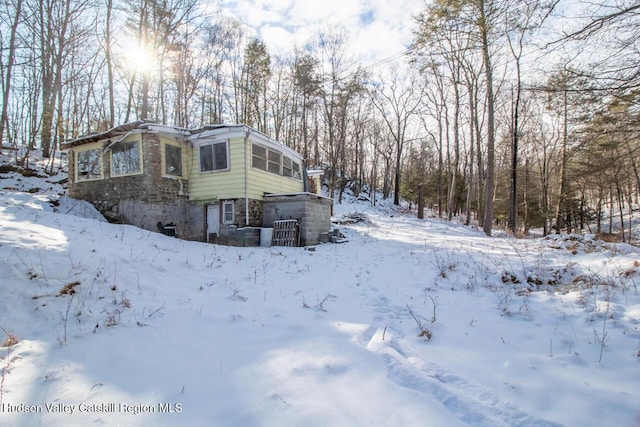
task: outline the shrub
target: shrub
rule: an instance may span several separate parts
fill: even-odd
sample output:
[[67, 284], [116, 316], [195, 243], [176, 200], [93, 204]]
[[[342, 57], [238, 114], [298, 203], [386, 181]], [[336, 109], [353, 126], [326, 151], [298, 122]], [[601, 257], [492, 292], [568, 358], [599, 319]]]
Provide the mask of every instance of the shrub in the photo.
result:
[[10, 331], [4, 331], [7, 336], [7, 337], [4, 342], [0, 345], [0, 347], [10, 347], [16, 345], [20, 340], [14, 332], [9, 330]]

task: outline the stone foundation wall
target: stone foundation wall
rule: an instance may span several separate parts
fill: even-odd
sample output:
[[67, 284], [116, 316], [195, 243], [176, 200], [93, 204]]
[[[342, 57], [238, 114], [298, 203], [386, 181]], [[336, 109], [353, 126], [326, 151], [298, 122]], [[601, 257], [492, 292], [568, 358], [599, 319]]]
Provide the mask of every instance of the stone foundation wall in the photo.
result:
[[[120, 206], [122, 201], [134, 201], [145, 202], [152, 205], [167, 202], [172, 203], [181, 198], [180, 194], [187, 194], [187, 181], [170, 178], [162, 177], [160, 143], [158, 135], [150, 133], [142, 133], [141, 151], [143, 162], [143, 173], [135, 175], [111, 177], [110, 152], [103, 154], [103, 166], [104, 178], [99, 180], [72, 182], [69, 187], [69, 197], [90, 201], [110, 222], [125, 222], [121, 217]], [[69, 158], [69, 176], [75, 176], [75, 153]], [[136, 223], [125, 221], [134, 225]], [[152, 229], [156, 230], [155, 224]]]
[[[254, 199], [249, 199], [249, 227], [261, 227], [263, 223], [263, 201]], [[234, 201], [235, 223], [237, 226], [242, 227], [246, 226], [246, 218], [245, 214], [246, 210], [246, 205], [244, 197], [243, 199], [237, 199]]]

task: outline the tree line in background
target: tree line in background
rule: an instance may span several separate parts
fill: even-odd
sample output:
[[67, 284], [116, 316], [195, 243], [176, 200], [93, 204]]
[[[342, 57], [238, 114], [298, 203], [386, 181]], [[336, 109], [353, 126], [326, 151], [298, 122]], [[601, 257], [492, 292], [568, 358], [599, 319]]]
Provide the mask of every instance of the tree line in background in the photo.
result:
[[355, 62], [345, 28], [329, 27], [285, 57], [276, 56], [237, 19], [220, 17], [218, 5], [192, 0], [6, 0], [0, 8], [0, 81], [2, 85], [0, 144], [4, 154], [14, 153], [17, 163], [27, 163], [29, 150], [40, 149], [45, 157], [53, 157], [61, 142], [137, 119], [184, 127], [226, 122], [247, 124], [301, 152], [308, 166], [326, 168], [331, 195], [340, 202], [346, 188], [376, 204], [377, 192], [399, 204], [401, 199], [417, 204], [419, 217], [427, 206], [439, 217], [479, 224], [489, 236], [497, 223], [516, 233], [527, 233], [531, 227], [542, 228], [546, 235], [554, 231], [612, 233], [614, 212], [622, 226], [618, 231], [623, 239], [631, 239], [628, 215], [640, 196], [640, 174], [638, 170], [640, 62], [639, 46], [640, 2], [631, 0], [575, 2], [566, 12], [562, 0], [432, 0], [414, 20], [414, 42], [401, 54], [367, 66]]

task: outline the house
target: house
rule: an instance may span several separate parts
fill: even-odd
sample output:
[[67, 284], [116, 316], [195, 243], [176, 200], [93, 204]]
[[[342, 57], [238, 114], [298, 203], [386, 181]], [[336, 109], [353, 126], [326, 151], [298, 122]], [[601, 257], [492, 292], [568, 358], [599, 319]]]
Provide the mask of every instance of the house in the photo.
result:
[[308, 176], [302, 156], [283, 144], [246, 125], [210, 125], [197, 129], [187, 129], [156, 124], [148, 121], [138, 121], [115, 127], [107, 131], [77, 138], [62, 145], [69, 157], [69, 196], [89, 201], [110, 221], [134, 225], [148, 230], [161, 231], [186, 239], [244, 246], [260, 244], [260, 236], [270, 236], [265, 231], [287, 219], [299, 231], [297, 244], [311, 245], [325, 240], [331, 226], [332, 200], [320, 195], [317, 170]]

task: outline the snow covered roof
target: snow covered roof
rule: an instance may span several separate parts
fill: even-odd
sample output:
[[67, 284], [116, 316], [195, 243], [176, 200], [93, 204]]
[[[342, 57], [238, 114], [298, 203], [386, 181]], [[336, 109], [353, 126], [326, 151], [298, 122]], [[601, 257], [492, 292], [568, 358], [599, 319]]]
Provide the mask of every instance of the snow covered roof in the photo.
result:
[[83, 136], [66, 142], [60, 145], [63, 151], [81, 145], [100, 141], [113, 138], [125, 138], [129, 133], [140, 130], [146, 130], [160, 133], [177, 135], [188, 138], [191, 141], [219, 136], [226, 131], [230, 133], [242, 133], [248, 131], [262, 143], [277, 148], [292, 157], [302, 160], [301, 154], [290, 148], [286, 145], [251, 127], [246, 125], [236, 124], [209, 124], [199, 128], [191, 129], [159, 124], [149, 120], [140, 120], [116, 126], [106, 131], [98, 132]]
[[293, 192], [291, 193], [265, 193], [264, 196], [265, 198], [288, 197], [307, 196], [311, 196], [320, 199], [325, 199], [329, 200], [333, 202], [332, 198], [316, 194], [317, 193], [307, 192]]
[[140, 128], [143, 124], [151, 123], [148, 121], [136, 121], [121, 125], [116, 126], [106, 131], [93, 133], [66, 142], [61, 144], [61, 150], [67, 150], [76, 146], [94, 142], [114, 137], [119, 137], [125, 135], [133, 130]]

